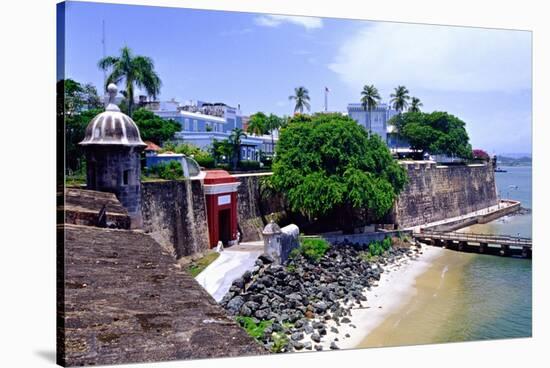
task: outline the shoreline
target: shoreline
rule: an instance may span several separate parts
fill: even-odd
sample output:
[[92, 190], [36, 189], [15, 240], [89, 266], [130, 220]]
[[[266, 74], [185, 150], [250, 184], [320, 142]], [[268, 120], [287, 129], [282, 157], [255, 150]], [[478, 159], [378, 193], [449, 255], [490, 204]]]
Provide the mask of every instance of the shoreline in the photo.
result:
[[[364, 290], [363, 294], [367, 299], [361, 307], [354, 306], [351, 310], [350, 323], [342, 323], [338, 324], [332, 320], [327, 321], [327, 334], [321, 338], [320, 345], [326, 350], [330, 350], [331, 343], [335, 341], [339, 349], [351, 349], [358, 348], [363, 340], [392, 314], [408, 303], [416, 294], [415, 282], [417, 278], [429, 268], [434, 260], [444, 254], [443, 249], [422, 244], [420, 252], [415, 257], [405, 257], [398, 262], [385, 266], [377, 285]], [[309, 341], [313, 343], [308, 335], [302, 342]]]

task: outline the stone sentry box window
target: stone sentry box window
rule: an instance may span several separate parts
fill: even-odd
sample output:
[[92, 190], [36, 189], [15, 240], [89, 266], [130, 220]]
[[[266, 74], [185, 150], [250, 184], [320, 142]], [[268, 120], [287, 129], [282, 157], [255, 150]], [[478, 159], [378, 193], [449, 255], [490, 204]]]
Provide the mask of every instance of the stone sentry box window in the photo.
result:
[[123, 173], [123, 185], [128, 185], [129, 183], [130, 170], [124, 170]]

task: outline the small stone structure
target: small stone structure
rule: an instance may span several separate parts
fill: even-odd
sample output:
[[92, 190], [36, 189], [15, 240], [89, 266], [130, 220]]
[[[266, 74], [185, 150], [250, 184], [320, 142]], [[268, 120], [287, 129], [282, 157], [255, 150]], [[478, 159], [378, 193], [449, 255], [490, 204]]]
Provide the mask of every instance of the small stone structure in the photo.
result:
[[114, 193], [118, 199], [127, 210], [132, 222], [132, 227], [141, 227], [142, 223], [141, 210], [141, 188], [140, 179], [141, 175], [140, 158], [141, 151], [146, 147], [140, 136], [138, 127], [129, 116], [121, 112], [114, 101], [117, 93], [117, 88], [115, 84], [108, 85], [109, 101], [105, 111], [93, 118], [86, 128], [84, 140], [79, 144], [84, 147], [87, 165], [87, 189]]
[[266, 225], [262, 233], [264, 241], [264, 253], [272, 258], [273, 258], [275, 264], [281, 264], [285, 263], [289, 256], [291, 251], [299, 246], [299, 230], [298, 226], [291, 224], [281, 229], [274, 221], [272, 221]]

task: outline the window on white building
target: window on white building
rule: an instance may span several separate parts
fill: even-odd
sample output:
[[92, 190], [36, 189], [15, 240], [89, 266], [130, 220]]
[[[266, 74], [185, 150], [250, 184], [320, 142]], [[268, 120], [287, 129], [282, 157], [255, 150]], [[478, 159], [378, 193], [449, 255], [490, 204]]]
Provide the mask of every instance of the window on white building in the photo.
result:
[[189, 131], [190, 127], [190, 123], [188, 118], [187, 117], [184, 121], [184, 129], [185, 131]]
[[198, 121], [194, 119], [193, 122], [193, 131], [198, 131]]

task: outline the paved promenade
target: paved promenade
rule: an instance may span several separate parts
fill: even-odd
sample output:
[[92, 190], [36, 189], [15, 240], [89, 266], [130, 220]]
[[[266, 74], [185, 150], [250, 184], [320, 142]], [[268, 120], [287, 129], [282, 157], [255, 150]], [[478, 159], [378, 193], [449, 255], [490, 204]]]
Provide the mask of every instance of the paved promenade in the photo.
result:
[[252, 270], [255, 262], [258, 256], [263, 253], [263, 241], [241, 243], [228, 248], [221, 252], [220, 256], [205, 269], [196, 277], [196, 280], [218, 303], [228, 291], [233, 281], [241, 276], [248, 270]]

